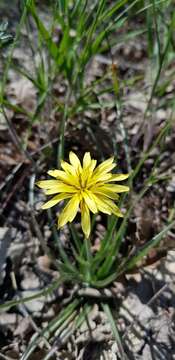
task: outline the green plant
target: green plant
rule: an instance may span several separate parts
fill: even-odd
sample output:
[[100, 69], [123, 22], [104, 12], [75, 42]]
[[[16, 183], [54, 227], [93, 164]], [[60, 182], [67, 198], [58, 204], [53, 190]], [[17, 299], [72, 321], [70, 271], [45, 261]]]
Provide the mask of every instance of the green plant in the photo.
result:
[[[53, 109], [61, 115], [61, 124], [58, 128], [59, 140], [55, 163], [61, 164], [65, 151], [65, 131], [68, 119], [76, 117], [77, 123], [86, 110], [108, 108], [113, 107], [116, 112], [117, 124], [124, 137], [123, 146], [128, 168], [130, 173], [129, 184], [132, 195], [133, 185], [146, 161], [155, 148], [165, 142], [166, 137], [172, 126], [173, 116], [167, 119], [151, 146], [140, 154], [138, 162], [133, 170], [127, 133], [123, 120], [124, 90], [128, 85], [131, 89], [143, 75], [139, 75], [123, 81], [119, 77], [112, 56], [109, 70], [98, 79], [93, 79], [90, 83], [86, 84], [86, 73], [92, 61], [97, 54], [105, 54], [114, 45], [119, 44], [143, 34], [147, 33], [147, 47], [152, 78], [152, 86], [148, 92], [149, 96], [141, 129], [145, 120], [150, 121], [149, 112], [153, 114], [155, 109], [153, 100], [155, 95], [162, 96], [172, 81], [171, 76], [164, 81], [161, 77], [163, 71], [171, 62], [174, 46], [173, 32], [174, 28], [174, 13], [167, 13], [165, 20], [163, 14], [172, 2], [140, 1], [130, 1], [122, 0], [109, 4], [103, 0], [93, 2], [80, 0], [75, 2], [67, 1], [54, 1], [49, 8], [51, 19], [50, 23], [46, 25], [38, 11], [38, 8], [34, 0], [24, 1], [23, 11], [13, 44], [9, 50], [8, 60], [6, 64], [1, 89], [1, 96], [2, 112], [6, 118], [5, 109], [9, 108], [26, 116], [28, 120], [28, 134], [32, 132], [33, 124], [37, 121], [41, 123], [43, 110], [48, 100], [52, 100]], [[54, 238], [59, 252], [59, 259], [51, 257], [61, 276], [54, 283], [31, 297], [22, 299], [18, 298], [0, 305], [0, 309], [7, 309], [39, 297], [48, 295], [63, 282], [72, 286], [76, 284], [83, 290], [90, 287], [100, 290], [110, 286], [117, 279], [137, 266], [138, 262], [145, 257], [152, 248], [157, 246], [162, 239], [175, 224], [173, 218], [167, 222], [162, 230], [145, 244], [122, 257], [121, 246], [125, 240], [128, 222], [134, 208], [147, 192], [159, 179], [155, 171], [161, 161], [159, 153], [145, 182], [133, 201], [132, 196], [127, 200], [126, 195], [121, 198], [119, 205], [127, 208], [124, 218], [119, 220], [110, 214], [107, 221], [106, 231], [96, 252], [92, 250], [92, 244], [88, 236], [83, 240], [82, 235], [72, 223], [69, 228], [69, 233], [71, 254], [66, 252], [60, 240], [60, 234], [54, 225], [52, 229]], [[49, 344], [54, 342], [55, 333], [63, 340], [67, 339], [82, 323], [92, 308], [83, 295], [79, 295], [77, 291], [60, 313], [39, 333], [34, 335], [21, 359], [28, 359], [40, 343], [44, 339], [49, 354], [50, 348]], [[12, 67], [17, 73], [31, 81], [37, 91], [37, 105], [35, 110], [29, 114], [22, 106], [14, 106], [6, 97], [5, 92], [8, 76], [8, 70]], [[33, 55], [38, 55], [37, 62], [33, 56], [34, 68], [32, 72], [24, 67], [14, 63], [13, 58], [13, 51], [20, 38], [21, 28], [25, 25], [27, 29], [28, 43]], [[99, 302], [108, 317], [114, 337], [118, 344], [121, 358], [125, 358], [121, 340], [109, 306], [99, 295]], [[116, 41], [115, 31], [123, 30], [128, 18], [141, 13], [145, 21], [139, 30], [132, 31], [118, 36]], [[54, 83], [57, 76], [66, 86], [65, 98], [60, 100], [53, 92]], [[20, 150], [31, 162], [31, 156], [26, 150], [28, 141], [23, 145], [16, 133], [12, 131], [13, 137], [16, 141]], [[111, 103], [102, 104], [99, 99], [101, 94], [110, 93], [114, 94]], [[34, 45], [31, 35], [34, 22], [37, 35], [37, 41]], [[3, 26], [0, 33], [4, 42], [8, 40], [5, 34], [7, 26]], [[48, 221], [53, 221], [52, 212], [48, 210]], [[14, 130], [13, 125], [7, 118], [7, 123], [10, 130]], [[30, 205], [33, 209], [34, 195]], [[115, 142], [113, 153], [117, 153]], [[71, 328], [67, 330], [66, 327], [70, 322]], [[49, 253], [46, 244], [43, 249]], [[55, 40], [54, 33], [58, 34]], [[91, 126], [90, 122], [87, 127]]]

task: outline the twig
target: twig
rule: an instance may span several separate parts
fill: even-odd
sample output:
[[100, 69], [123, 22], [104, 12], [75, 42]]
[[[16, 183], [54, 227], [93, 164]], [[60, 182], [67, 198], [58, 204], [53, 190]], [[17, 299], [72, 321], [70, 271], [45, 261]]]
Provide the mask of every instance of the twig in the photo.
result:
[[4, 182], [1, 183], [0, 188], [0, 192], [11, 179], [12, 181], [12, 179], [17, 172], [23, 164], [23, 162], [21, 162], [17, 164], [13, 169], [10, 174], [6, 177]]
[[168, 284], [164, 284], [162, 287], [162, 288], [159, 289], [156, 294], [154, 294], [152, 298], [148, 301], [147, 306], [150, 306], [163, 292], [168, 288]]

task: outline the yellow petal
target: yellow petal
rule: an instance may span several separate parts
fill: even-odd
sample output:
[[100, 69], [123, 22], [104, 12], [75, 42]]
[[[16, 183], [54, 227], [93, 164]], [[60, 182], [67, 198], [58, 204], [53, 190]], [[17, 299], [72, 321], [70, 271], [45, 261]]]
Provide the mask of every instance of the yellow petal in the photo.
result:
[[101, 187], [95, 186], [91, 188], [91, 191], [98, 196], [98, 194], [101, 195], [103, 195], [110, 198], [114, 200], [118, 200], [119, 199], [119, 195], [109, 190], [107, 190], [103, 187]]
[[46, 173], [49, 173], [47, 174], [55, 178], [58, 178], [61, 171], [62, 173], [63, 171], [56, 169], [52, 170], [50, 170]]
[[123, 215], [118, 207], [112, 200], [108, 199], [105, 197], [101, 197], [101, 200], [110, 208], [112, 213], [118, 217], [123, 217]]
[[92, 159], [90, 164], [87, 169], [88, 169], [89, 175], [90, 178], [93, 172], [95, 167], [96, 167], [97, 161], [93, 159]]
[[62, 193], [62, 194], [57, 195], [48, 201], [44, 204], [43, 204], [41, 208], [43, 209], [47, 209], [52, 207], [58, 203], [63, 200], [71, 197], [73, 195], [71, 194], [66, 194]]
[[99, 175], [103, 173], [106, 173], [112, 170], [116, 165], [117, 164], [113, 163], [114, 159], [114, 157], [112, 157], [103, 162], [99, 165], [98, 166], [94, 172], [94, 175]]
[[112, 213], [112, 211], [110, 207], [103, 201], [100, 199], [104, 199], [98, 195], [93, 194], [93, 197], [95, 201], [97, 207], [99, 211], [103, 212], [103, 213], [111, 215]]
[[96, 166], [97, 162], [97, 160], [92, 159], [90, 167], [90, 171], [93, 171]]
[[45, 194], [49, 195], [54, 194], [61, 192], [69, 192], [69, 193], [73, 192], [73, 193], [77, 192], [77, 190], [74, 186], [68, 185], [62, 182], [63, 181], [55, 180], [42, 180], [44, 181], [39, 181], [36, 183], [40, 188], [44, 189]]
[[71, 151], [70, 151], [69, 155], [69, 159], [72, 166], [78, 171], [79, 171], [83, 168], [81, 168], [81, 164], [79, 159], [75, 153]]
[[113, 156], [108, 159], [102, 162], [98, 167], [98, 169], [101, 169], [99, 170], [104, 169], [105, 169], [109, 166], [114, 162], [114, 156]]
[[98, 165], [98, 166], [93, 173], [90, 183], [92, 184], [94, 183], [108, 181], [106, 180], [110, 179], [112, 174], [110, 173], [109, 173], [116, 165], [117, 164], [113, 163], [114, 159], [114, 157], [112, 157], [110, 158], [102, 163], [103, 164]]
[[87, 169], [83, 169], [83, 170], [80, 176], [81, 176], [81, 181], [80, 179], [81, 185], [83, 188], [87, 187], [87, 180], [89, 176], [89, 168], [85, 168]]
[[90, 152], [86, 152], [83, 158], [83, 167], [84, 169], [88, 167], [91, 163], [91, 159]]
[[64, 171], [69, 175], [77, 176], [76, 169], [71, 165], [65, 161], [61, 160], [61, 166]]
[[47, 172], [48, 174], [49, 175], [56, 178], [60, 180], [60, 179], [64, 181], [65, 179], [68, 180], [71, 175], [67, 174], [65, 171], [54, 169], [55, 170], [50, 170]]
[[77, 178], [75, 176], [65, 172], [66, 171], [58, 170], [49, 170], [48, 173], [51, 176], [58, 178], [58, 179], [63, 181], [67, 184], [77, 186], [79, 185]]
[[106, 184], [102, 187], [105, 189], [108, 191], [108, 190], [114, 192], [118, 193], [127, 192], [129, 191], [129, 187], [127, 186], [122, 185], [110, 184]]
[[36, 182], [36, 185], [41, 188], [44, 189], [49, 189], [59, 185], [61, 182], [58, 180], [44, 180]]
[[110, 176], [112, 177], [108, 180], [109, 182], [114, 181], [121, 181], [126, 180], [129, 176], [131, 174], [114, 174]]
[[82, 201], [81, 204], [81, 223], [82, 229], [87, 239], [89, 237], [91, 229], [91, 225], [90, 216], [89, 208], [88, 207], [84, 201]]
[[87, 191], [82, 191], [82, 195], [85, 201], [85, 202], [88, 207], [94, 214], [98, 212], [98, 210], [96, 204], [94, 200], [93, 195], [90, 191], [86, 190]]
[[81, 180], [82, 186], [88, 188], [89, 186], [90, 181], [92, 177], [93, 171], [96, 165], [97, 161], [95, 160], [91, 160], [90, 164], [88, 165], [90, 166], [84, 167], [83, 168], [82, 172], [80, 176], [81, 176]]
[[107, 174], [96, 175], [92, 175], [88, 182], [88, 187], [90, 187], [98, 183], [101, 183], [101, 185], [106, 181], [107, 181], [111, 178], [111, 174], [105, 173]]
[[64, 208], [60, 215], [58, 219], [58, 227], [62, 227], [68, 222], [72, 222], [75, 217], [77, 213], [78, 212], [80, 199], [78, 194], [74, 195]]
[[46, 190], [44, 190], [44, 191], [46, 195], [50, 195], [55, 194], [60, 192], [73, 193], [77, 193], [78, 190], [74, 187], [73, 186], [62, 183], [58, 185], [53, 187]]

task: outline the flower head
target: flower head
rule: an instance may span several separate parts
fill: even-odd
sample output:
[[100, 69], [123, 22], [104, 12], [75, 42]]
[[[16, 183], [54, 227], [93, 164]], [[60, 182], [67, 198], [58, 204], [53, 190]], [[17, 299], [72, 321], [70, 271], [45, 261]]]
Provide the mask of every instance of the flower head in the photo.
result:
[[45, 195], [50, 195], [57, 194], [53, 197], [42, 206], [42, 209], [47, 209], [57, 204], [63, 200], [69, 200], [59, 216], [58, 221], [58, 228], [62, 227], [67, 223], [73, 221], [79, 209], [81, 213], [81, 223], [83, 231], [86, 237], [89, 237], [91, 228], [90, 211], [95, 214], [99, 211], [109, 215], [113, 214], [119, 217], [123, 216], [120, 210], [117, 206], [114, 201], [118, 200], [119, 196], [118, 193], [130, 191], [128, 186], [118, 185], [113, 182], [127, 179], [129, 175], [127, 174], [112, 174], [111, 171], [116, 165], [113, 156], [97, 166], [97, 161], [91, 158], [90, 153], [86, 152], [83, 158], [83, 162], [81, 165], [79, 158], [71, 151], [69, 154], [70, 163], [61, 160], [61, 166], [62, 170], [54, 169], [56, 170], [49, 170], [48, 174], [55, 179], [49, 180], [38, 181], [37, 184], [40, 188], [44, 189]]

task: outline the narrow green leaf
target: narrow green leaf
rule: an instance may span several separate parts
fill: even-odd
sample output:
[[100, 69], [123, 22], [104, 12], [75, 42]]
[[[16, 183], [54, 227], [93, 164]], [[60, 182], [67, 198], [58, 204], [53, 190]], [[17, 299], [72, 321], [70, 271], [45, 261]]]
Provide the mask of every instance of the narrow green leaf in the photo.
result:
[[81, 300], [76, 299], [74, 301], [61, 311], [59, 315], [58, 315], [51, 321], [50, 322], [47, 327], [44, 328], [40, 333], [35, 335], [35, 336], [32, 340], [27, 347], [20, 360], [27, 360], [31, 355], [34, 351], [42, 339], [42, 337], [49, 339], [49, 338], [53, 332], [54, 332], [58, 329], [77, 307], [80, 304]]
[[118, 276], [118, 272], [117, 271], [110, 274], [110, 275], [106, 277], [102, 280], [100, 280], [92, 281], [92, 285], [98, 288], [103, 288], [110, 284], [114, 281], [115, 281]]
[[11, 308], [12, 307], [16, 306], [20, 304], [25, 304], [25, 303], [41, 297], [46, 296], [48, 295], [58, 287], [59, 287], [60, 284], [64, 282], [64, 278], [61, 277], [55, 281], [48, 287], [40, 291], [39, 291], [35, 294], [18, 300], [14, 300], [8, 301], [2, 304], [0, 304], [0, 311], [6, 309], [6, 310]]
[[112, 18], [112, 17], [116, 12], [118, 10], [122, 7], [123, 7], [124, 4], [127, 3], [127, 0], [121, 0], [117, 1], [115, 5], [114, 5], [110, 8], [105, 11], [104, 11], [99, 20], [100, 21], [102, 22], [103, 21], [107, 20], [108, 18]]
[[[173, 222], [165, 227], [160, 233], [155, 236], [141, 248], [138, 251], [137, 249], [137, 253], [125, 264], [123, 270], [122, 268], [122, 272], [126, 271], [127, 270], [132, 269], [143, 257], [147, 255], [152, 248], [158, 246], [164, 235], [166, 235], [169, 230], [173, 227], [175, 226], [175, 221], [173, 221]], [[121, 271], [119, 271], [120, 272], [121, 274]]]
[[52, 37], [52, 36], [46, 28], [44, 24], [37, 14], [37, 11], [34, 2], [32, 0], [30, 4], [28, 4], [28, 11], [30, 11], [37, 26], [38, 30], [42, 37], [45, 41], [47, 45], [47, 47], [50, 52], [51, 56], [55, 59], [57, 59], [58, 54], [58, 50], [57, 45], [53, 42]]
[[120, 335], [118, 331], [116, 323], [111, 312], [111, 310], [108, 304], [102, 303], [102, 307], [108, 318], [110, 325], [111, 325], [111, 329], [113, 333], [115, 339], [118, 346], [118, 347], [120, 354], [120, 358], [123, 360], [127, 360], [128, 358], [124, 351], [121, 338], [120, 339]]
[[74, 243], [76, 247], [78, 252], [81, 253], [82, 246], [82, 242], [78, 233], [78, 232], [73, 223], [71, 224], [70, 222], [69, 227], [71, 231], [72, 236], [74, 241]]

